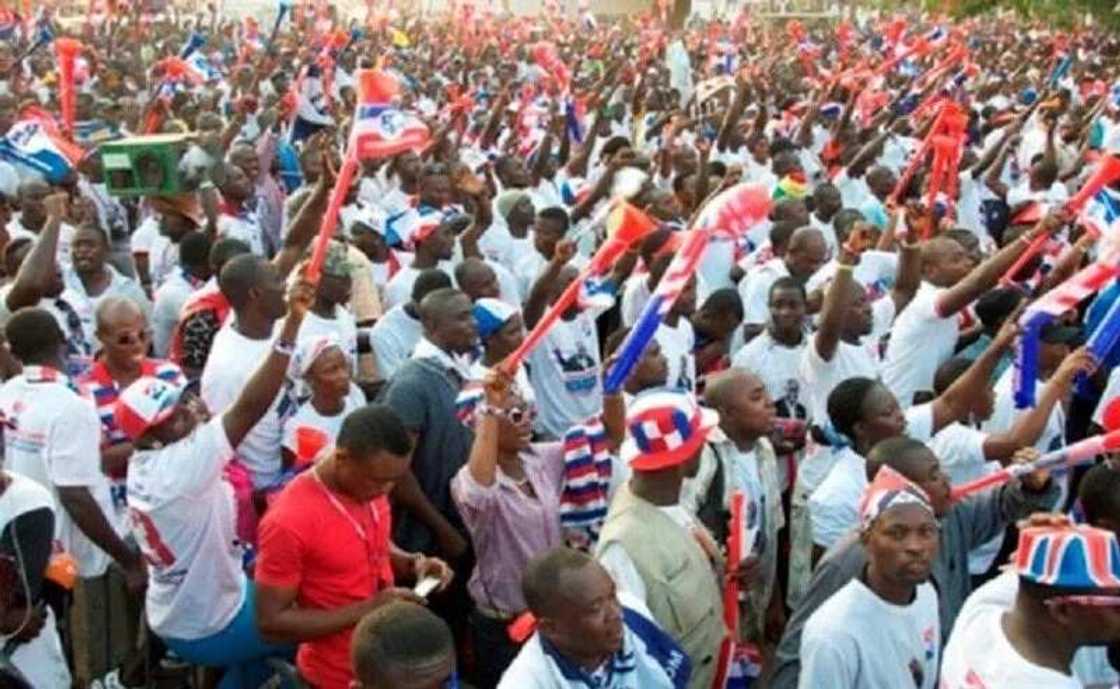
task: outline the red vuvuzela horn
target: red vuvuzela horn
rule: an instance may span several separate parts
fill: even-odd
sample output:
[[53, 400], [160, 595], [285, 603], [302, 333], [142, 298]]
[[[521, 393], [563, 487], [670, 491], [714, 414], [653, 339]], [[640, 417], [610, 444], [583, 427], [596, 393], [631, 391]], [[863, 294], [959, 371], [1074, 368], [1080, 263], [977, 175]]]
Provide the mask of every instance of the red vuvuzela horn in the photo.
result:
[[1073, 213], [1077, 212], [1104, 187], [1120, 178], [1120, 158], [1115, 155], [1107, 155], [1102, 158], [1092, 175], [1078, 193], [1067, 202], [1067, 206]]
[[66, 134], [72, 141], [75, 117], [76, 101], [74, 86], [74, 74], [77, 55], [82, 51], [83, 47], [79, 41], [71, 38], [59, 38], [55, 40], [55, 45], [59, 74], [59, 101], [61, 114], [66, 130]]

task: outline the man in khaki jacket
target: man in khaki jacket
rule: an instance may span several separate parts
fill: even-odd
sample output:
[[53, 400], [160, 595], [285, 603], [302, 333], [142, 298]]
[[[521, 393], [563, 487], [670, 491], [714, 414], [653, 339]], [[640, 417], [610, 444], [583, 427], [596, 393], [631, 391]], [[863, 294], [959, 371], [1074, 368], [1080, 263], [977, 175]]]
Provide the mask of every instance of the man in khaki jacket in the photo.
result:
[[641, 394], [633, 400], [627, 419], [628, 437], [620, 454], [634, 472], [628, 483], [620, 487], [612, 502], [598, 544], [598, 559], [613, 576], [619, 589], [644, 601], [659, 625], [685, 650], [693, 667], [689, 689], [710, 689], [714, 678], [720, 645], [727, 633], [724, 621], [719, 577], [713, 563], [719, 560], [718, 549], [706, 530], [679, 504], [682, 483], [694, 470], [708, 433], [718, 425], [719, 417], [714, 411], [700, 407], [690, 393], [655, 389]]

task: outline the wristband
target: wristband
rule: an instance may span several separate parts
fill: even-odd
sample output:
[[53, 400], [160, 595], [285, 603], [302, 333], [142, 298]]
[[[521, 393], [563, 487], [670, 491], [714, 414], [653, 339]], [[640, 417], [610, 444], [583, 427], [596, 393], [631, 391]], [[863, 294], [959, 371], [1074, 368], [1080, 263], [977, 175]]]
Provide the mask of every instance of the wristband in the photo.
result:
[[849, 264], [837, 263], [837, 269], [836, 267], [837, 272], [843, 271], [850, 272], [854, 271], [854, 266]]
[[290, 357], [294, 354], [295, 348], [295, 343], [288, 341], [277, 339], [273, 346], [273, 351], [282, 355]]

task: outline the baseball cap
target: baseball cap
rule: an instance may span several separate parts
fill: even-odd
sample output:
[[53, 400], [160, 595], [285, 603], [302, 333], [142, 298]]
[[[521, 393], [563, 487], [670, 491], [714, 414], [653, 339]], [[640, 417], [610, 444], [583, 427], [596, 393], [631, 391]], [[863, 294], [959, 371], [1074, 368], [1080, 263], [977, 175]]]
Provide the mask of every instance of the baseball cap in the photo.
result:
[[500, 300], [492, 298], [481, 298], [474, 303], [473, 312], [477, 327], [479, 337], [484, 340], [498, 331], [515, 315], [520, 312], [513, 306]]
[[169, 381], [151, 376], [144, 376], [131, 383], [120, 395], [114, 407], [114, 421], [130, 440], [134, 441], [170, 417], [173, 413], [183, 393], [183, 388]]
[[1022, 578], [1040, 585], [1071, 589], [1120, 588], [1120, 550], [1115, 535], [1110, 531], [1085, 525], [1047, 525], [1021, 529], [1017, 548], [1012, 563], [1012, 568]]
[[331, 240], [328, 245], [322, 268], [322, 274], [338, 277], [345, 277], [350, 275], [352, 270], [352, 265], [349, 260], [348, 255], [348, 246], [338, 241]]
[[719, 415], [716, 411], [699, 405], [693, 394], [679, 390], [651, 390], [639, 394], [632, 402], [627, 418], [628, 436], [621, 449], [621, 458], [636, 470], [654, 471], [674, 467], [691, 459], [704, 442], [708, 435], [719, 423]]

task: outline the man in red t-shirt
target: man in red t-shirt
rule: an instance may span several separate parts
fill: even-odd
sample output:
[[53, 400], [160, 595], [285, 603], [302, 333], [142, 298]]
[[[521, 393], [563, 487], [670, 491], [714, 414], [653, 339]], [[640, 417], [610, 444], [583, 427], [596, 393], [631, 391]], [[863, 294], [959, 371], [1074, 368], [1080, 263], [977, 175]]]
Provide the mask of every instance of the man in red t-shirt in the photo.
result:
[[334, 451], [311, 469], [297, 477], [282, 491], [261, 522], [256, 574], [258, 623], [263, 636], [272, 642], [301, 643], [296, 660], [302, 677], [317, 689], [348, 689], [352, 676], [349, 654], [352, 631], [366, 613], [395, 599], [420, 600], [411, 590], [394, 587], [396, 579], [417, 580], [435, 576], [446, 587], [453, 573], [443, 561], [401, 551], [390, 541], [391, 525], [387, 495], [396, 481], [408, 471], [412, 446], [407, 430], [389, 406], [367, 405], [350, 414], [343, 422]]

